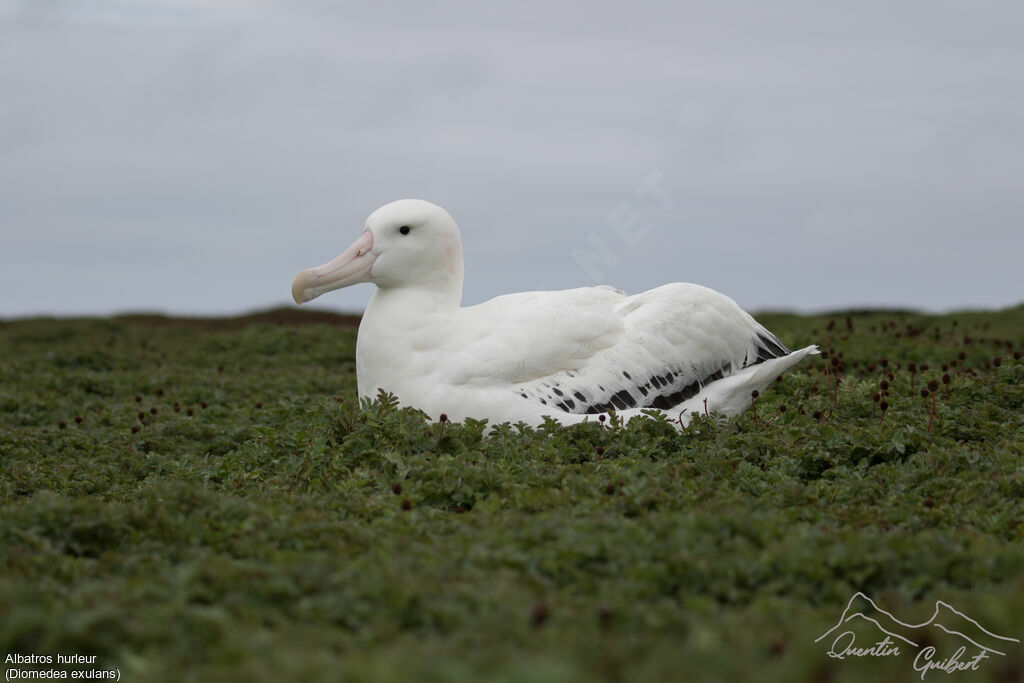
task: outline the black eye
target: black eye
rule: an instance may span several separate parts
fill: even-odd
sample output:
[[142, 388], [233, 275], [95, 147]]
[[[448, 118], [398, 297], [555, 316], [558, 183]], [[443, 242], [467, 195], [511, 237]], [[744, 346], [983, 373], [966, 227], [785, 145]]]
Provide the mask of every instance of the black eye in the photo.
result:
[[410, 231], [410, 227], [406, 225], [399, 227], [399, 232], [403, 235], [408, 235]]

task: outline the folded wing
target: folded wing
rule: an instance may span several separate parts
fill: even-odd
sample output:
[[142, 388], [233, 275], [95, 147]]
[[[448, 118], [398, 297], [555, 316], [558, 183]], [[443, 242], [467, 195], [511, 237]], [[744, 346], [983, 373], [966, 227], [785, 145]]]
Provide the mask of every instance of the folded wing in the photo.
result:
[[674, 283], [632, 297], [607, 287], [508, 295], [465, 310], [466, 345], [459, 353], [463, 362], [446, 373], [449, 382], [506, 388], [556, 411], [582, 414], [641, 408], [669, 409], [697, 394], [703, 386], [768, 359], [788, 355], [787, 347], [728, 297], [699, 285]]

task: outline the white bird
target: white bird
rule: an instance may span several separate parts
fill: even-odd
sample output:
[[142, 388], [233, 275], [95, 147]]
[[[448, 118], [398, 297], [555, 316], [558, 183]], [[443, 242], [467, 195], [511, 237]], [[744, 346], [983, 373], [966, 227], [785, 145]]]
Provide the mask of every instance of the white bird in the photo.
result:
[[374, 398], [381, 388], [434, 419], [487, 419], [492, 423], [523, 422], [537, 426], [547, 416], [568, 425], [613, 411], [625, 420], [650, 411], [660, 411], [682, 428], [694, 413], [716, 412], [731, 418], [751, 405], [753, 391], [763, 391], [777, 376], [817, 349], [813, 345], [793, 352], [725, 295], [699, 285], [675, 282], [631, 297], [608, 286], [504, 295], [474, 306], [461, 308], [464, 270], [460, 232], [452, 217], [441, 207], [422, 200], [405, 199], [384, 205], [369, 216], [361, 236], [332, 262], [299, 273], [291, 286], [294, 300], [300, 305], [326, 292], [366, 281], [377, 285], [358, 329], [356, 363], [359, 397]]

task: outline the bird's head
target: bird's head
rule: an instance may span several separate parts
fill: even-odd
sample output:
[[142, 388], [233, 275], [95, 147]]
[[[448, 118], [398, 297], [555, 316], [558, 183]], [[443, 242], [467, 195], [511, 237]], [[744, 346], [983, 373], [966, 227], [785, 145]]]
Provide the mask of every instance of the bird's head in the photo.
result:
[[299, 304], [307, 302], [326, 292], [363, 282], [371, 282], [383, 289], [393, 289], [406, 287], [437, 291], [461, 297], [463, 270], [461, 238], [457, 225], [443, 208], [423, 200], [405, 199], [387, 204], [373, 212], [366, 220], [364, 231], [354, 243], [335, 259], [323, 265], [300, 272], [293, 281], [292, 292], [294, 300]]

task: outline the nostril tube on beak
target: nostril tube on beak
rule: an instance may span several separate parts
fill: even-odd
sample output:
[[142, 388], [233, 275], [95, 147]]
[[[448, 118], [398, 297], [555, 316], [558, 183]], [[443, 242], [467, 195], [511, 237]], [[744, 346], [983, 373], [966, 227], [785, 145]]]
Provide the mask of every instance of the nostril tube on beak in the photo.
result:
[[344, 252], [329, 263], [302, 271], [293, 279], [292, 296], [296, 303], [300, 305], [315, 298], [323, 293], [358, 283], [371, 281], [371, 270], [376, 259], [376, 255], [372, 253], [373, 241], [373, 233], [366, 229], [359, 238]]

